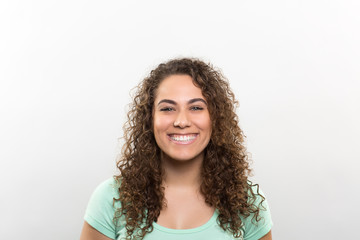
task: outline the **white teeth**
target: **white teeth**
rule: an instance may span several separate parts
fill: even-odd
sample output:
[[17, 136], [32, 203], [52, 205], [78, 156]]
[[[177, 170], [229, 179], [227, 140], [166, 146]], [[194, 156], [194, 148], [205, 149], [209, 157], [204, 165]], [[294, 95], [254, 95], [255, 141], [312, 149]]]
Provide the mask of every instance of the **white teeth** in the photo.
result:
[[184, 142], [186, 142], [194, 140], [196, 137], [196, 135], [171, 135], [170, 138], [175, 141]]

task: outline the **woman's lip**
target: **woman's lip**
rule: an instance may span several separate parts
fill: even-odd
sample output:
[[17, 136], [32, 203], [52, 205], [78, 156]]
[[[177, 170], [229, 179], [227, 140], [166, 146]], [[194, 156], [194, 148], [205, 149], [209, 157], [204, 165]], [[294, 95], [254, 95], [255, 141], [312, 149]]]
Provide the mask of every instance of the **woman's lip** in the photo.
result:
[[185, 133], [187, 134], [183, 133], [170, 133], [172, 134], [168, 134], [166, 135], [172, 136], [176, 135], [181, 136], [194, 135], [198, 135], [198, 133]]
[[[187, 145], [193, 143], [197, 138], [199, 134], [196, 134], [192, 133], [190, 134], [168, 134], [167, 136], [170, 141], [176, 144], [183, 145]], [[172, 138], [172, 136], [176, 136], [174, 135], [179, 136], [194, 136], [194, 135], [196, 136], [192, 139], [188, 141], [178, 141]]]

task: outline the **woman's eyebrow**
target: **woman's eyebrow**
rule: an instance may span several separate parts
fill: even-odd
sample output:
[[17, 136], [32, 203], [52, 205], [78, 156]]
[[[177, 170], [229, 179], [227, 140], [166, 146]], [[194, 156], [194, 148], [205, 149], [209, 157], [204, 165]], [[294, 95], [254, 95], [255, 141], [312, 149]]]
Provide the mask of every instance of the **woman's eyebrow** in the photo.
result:
[[161, 99], [163, 100], [159, 101], [158, 105], [160, 105], [162, 103], [167, 103], [171, 104], [176, 105], [176, 102], [172, 100], [168, 99]]
[[204, 99], [200, 98], [195, 98], [190, 100], [189, 99], [188, 104], [191, 104], [195, 102], [200, 101], [204, 103], [206, 106], [207, 104], [207, 103]]
[[[173, 105], [177, 105], [178, 104], [174, 101], [169, 99], [161, 99], [163, 100], [159, 101], [158, 105], [160, 105], [162, 103], [168, 103]], [[195, 99], [190, 99], [188, 102], [188, 104], [190, 104], [194, 103], [198, 101], [200, 101], [207, 105], [206, 101], [204, 99], [200, 98], [193, 98]]]

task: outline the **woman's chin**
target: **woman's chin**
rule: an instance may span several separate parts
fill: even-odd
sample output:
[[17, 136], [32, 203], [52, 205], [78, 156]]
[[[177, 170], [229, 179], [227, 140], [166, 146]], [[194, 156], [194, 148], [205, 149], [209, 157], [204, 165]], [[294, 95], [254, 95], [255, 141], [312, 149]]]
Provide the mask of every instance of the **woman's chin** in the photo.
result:
[[203, 153], [196, 154], [192, 153], [187, 154], [183, 153], [179, 154], [168, 154], [164, 153], [163, 156], [163, 160], [167, 161], [176, 161], [180, 163], [181, 162], [189, 162], [198, 160], [202, 160], [203, 158]]

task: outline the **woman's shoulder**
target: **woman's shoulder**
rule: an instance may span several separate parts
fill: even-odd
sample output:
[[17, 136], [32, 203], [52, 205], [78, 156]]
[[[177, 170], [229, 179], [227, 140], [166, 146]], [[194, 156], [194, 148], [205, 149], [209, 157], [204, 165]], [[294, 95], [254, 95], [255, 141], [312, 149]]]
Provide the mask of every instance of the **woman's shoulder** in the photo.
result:
[[245, 234], [245, 239], [259, 239], [270, 231], [272, 227], [273, 223], [271, 217], [270, 209], [269, 207], [268, 200], [264, 193], [260, 188], [258, 184], [254, 184], [253, 182], [248, 181], [249, 187], [249, 203], [254, 207], [258, 208], [258, 214], [251, 213], [249, 217], [243, 217], [243, 226]]
[[268, 199], [265, 195], [261, 188], [260, 188], [259, 184], [255, 183], [251, 182], [253, 181], [248, 181], [249, 188], [248, 189], [248, 203], [254, 207], [258, 208], [262, 213], [266, 211], [269, 215], [270, 214], [270, 210], [268, 204]]
[[114, 195], [114, 194], [118, 195], [118, 189], [120, 186], [120, 180], [116, 177], [111, 177], [101, 182], [96, 188], [94, 192], [97, 192], [101, 194], [109, 194]]
[[116, 227], [114, 223], [114, 218], [115, 214], [120, 207], [120, 201], [116, 201], [119, 197], [119, 191], [120, 181], [115, 178], [109, 178], [98, 185], [92, 194], [88, 203], [85, 214], [84, 219], [89, 224], [100, 232], [111, 238], [115, 238]]
[[109, 201], [112, 203], [114, 197], [115, 199], [119, 198], [119, 192], [120, 180], [119, 180], [114, 177], [107, 179], [100, 183], [95, 189], [91, 197], [91, 200], [99, 200], [107, 202]]
[[258, 203], [263, 201], [264, 199], [265, 201], [265, 196], [262, 190], [259, 185], [259, 184], [253, 182], [249, 180], [247, 182], [249, 187], [248, 188], [248, 196], [249, 201], [256, 202]]

